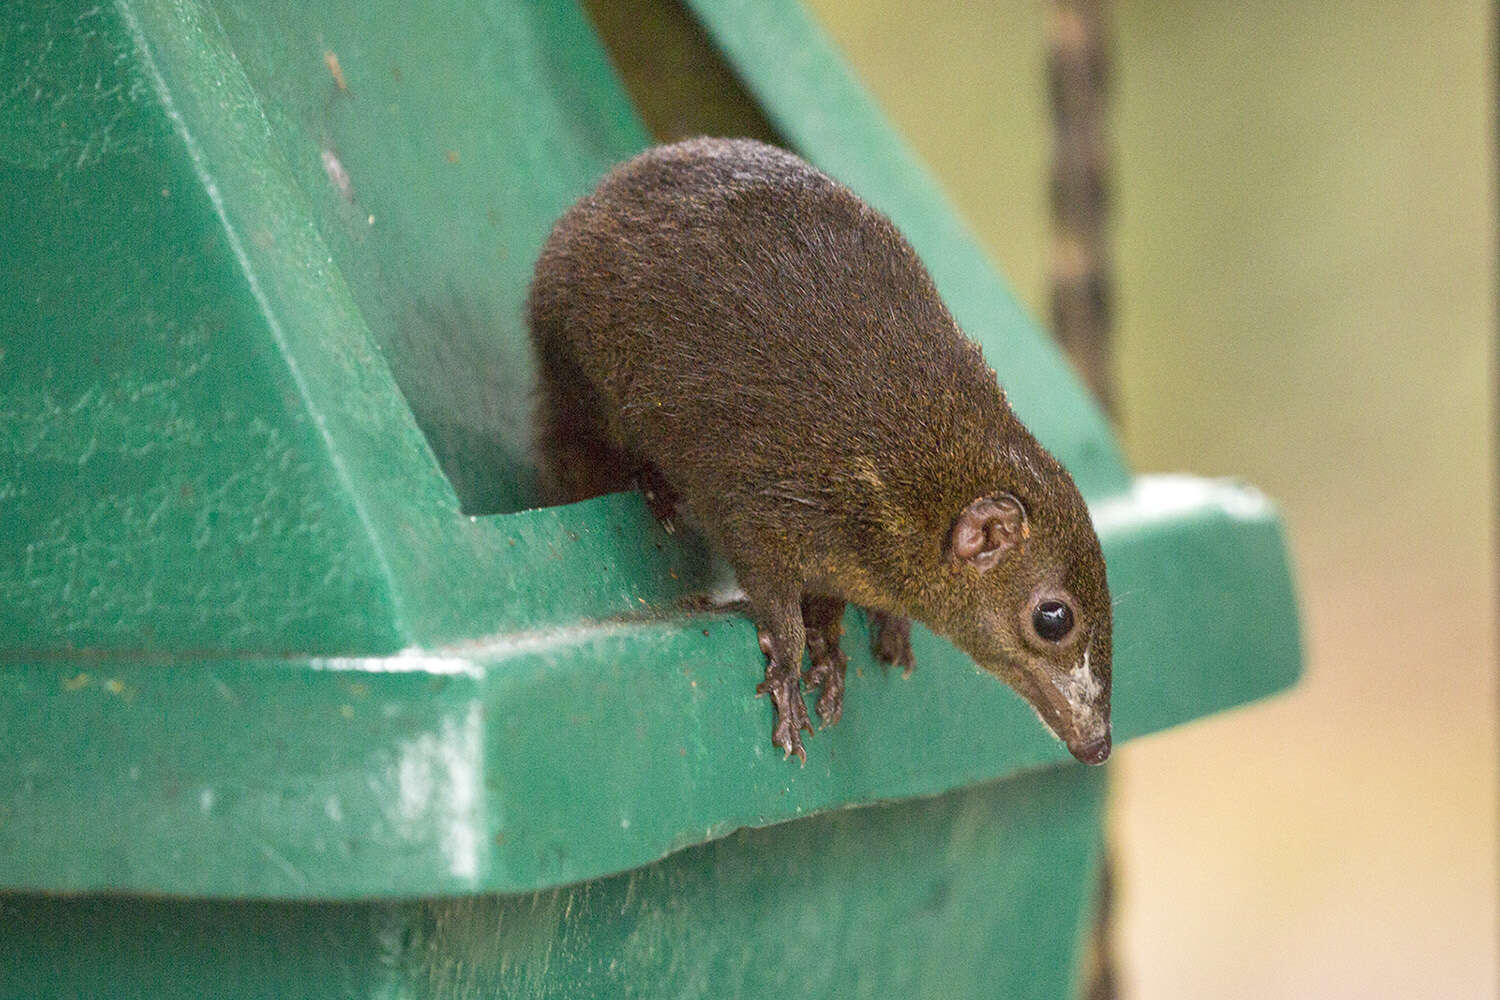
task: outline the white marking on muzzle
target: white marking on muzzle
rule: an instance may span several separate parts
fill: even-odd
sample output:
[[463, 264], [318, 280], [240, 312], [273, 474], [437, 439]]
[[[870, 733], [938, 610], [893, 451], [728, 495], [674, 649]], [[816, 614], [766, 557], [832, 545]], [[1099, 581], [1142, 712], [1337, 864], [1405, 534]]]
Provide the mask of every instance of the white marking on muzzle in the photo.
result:
[[1102, 690], [1101, 686], [1091, 669], [1090, 660], [1092, 640], [1086, 646], [1081, 660], [1067, 675], [1066, 680], [1059, 687], [1071, 706], [1082, 716], [1092, 717], [1097, 715], [1094, 705]]

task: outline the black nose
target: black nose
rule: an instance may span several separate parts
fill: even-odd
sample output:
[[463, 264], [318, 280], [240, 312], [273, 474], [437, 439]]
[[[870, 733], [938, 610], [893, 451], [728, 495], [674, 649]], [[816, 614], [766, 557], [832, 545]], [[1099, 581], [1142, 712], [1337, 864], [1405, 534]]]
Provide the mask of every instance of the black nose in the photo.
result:
[[1110, 734], [1106, 734], [1090, 742], [1074, 746], [1070, 746], [1070, 750], [1077, 760], [1085, 764], [1096, 765], [1104, 763], [1110, 755], [1112, 745]]

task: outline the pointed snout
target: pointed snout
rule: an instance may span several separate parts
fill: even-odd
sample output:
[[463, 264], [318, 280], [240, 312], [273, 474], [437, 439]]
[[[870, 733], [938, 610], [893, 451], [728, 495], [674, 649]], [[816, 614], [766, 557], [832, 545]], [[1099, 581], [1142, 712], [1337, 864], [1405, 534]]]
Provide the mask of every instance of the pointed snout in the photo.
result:
[[1111, 752], [1112, 745], [1110, 732], [1106, 730], [1104, 734], [1086, 742], [1072, 742], [1068, 743], [1069, 750], [1078, 761], [1090, 765], [1098, 765], [1104, 763], [1108, 758]]

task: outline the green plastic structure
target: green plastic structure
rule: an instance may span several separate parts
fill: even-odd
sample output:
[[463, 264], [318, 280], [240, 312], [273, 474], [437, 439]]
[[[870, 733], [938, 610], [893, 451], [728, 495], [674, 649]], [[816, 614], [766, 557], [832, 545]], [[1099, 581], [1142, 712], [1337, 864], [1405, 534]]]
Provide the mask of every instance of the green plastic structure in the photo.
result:
[[[25, 1], [0, 11], [0, 997], [757, 997], [788, 990], [807, 996], [1064, 997], [1073, 989], [1099, 855], [1103, 772], [1073, 764], [1021, 701], [943, 642], [920, 630], [911, 681], [872, 663], [860, 615], [850, 613], [851, 680], [844, 722], [810, 740], [806, 768], [774, 751], [753, 627], [734, 614], [691, 612], [687, 600], [724, 584], [724, 568], [692, 540], [663, 534], [634, 493], [535, 510], [527, 449], [530, 374], [520, 307], [532, 262], [554, 218], [612, 165], [650, 142], [591, 30], [572, 0], [409, 4], [129, 0], [93, 5]], [[1130, 478], [1101, 416], [816, 27], [792, 0], [695, 0], [692, 11], [786, 142], [891, 215], [925, 259], [956, 317], [995, 362], [1017, 411], [1070, 469], [1094, 507], [1117, 599], [1114, 720], [1117, 742], [1261, 697], [1295, 680], [1299, 631], [1279, 522], [1267, 500], [1236, 483]]]

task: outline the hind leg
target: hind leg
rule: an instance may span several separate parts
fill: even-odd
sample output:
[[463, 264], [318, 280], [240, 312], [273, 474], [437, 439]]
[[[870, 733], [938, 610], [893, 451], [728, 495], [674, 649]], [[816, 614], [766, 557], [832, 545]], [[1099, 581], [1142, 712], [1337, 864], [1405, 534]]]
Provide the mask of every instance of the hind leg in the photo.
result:
[[872, 651], [878, 662], [903, 667], [903, 677], [909, 677], [913, 670], [914, 660], [910, 637], [911, 623], [909, 618], [878, 611], [870, 610], [869, 615]]
[[614, 441], [602, 419], [602, 400], [579, 368], [554, 350], [540, 350], [536, 416], [539, 489], [544, 503], [565, 504], [631, 488], [634, 473], [633, 464], [626, 452]]

